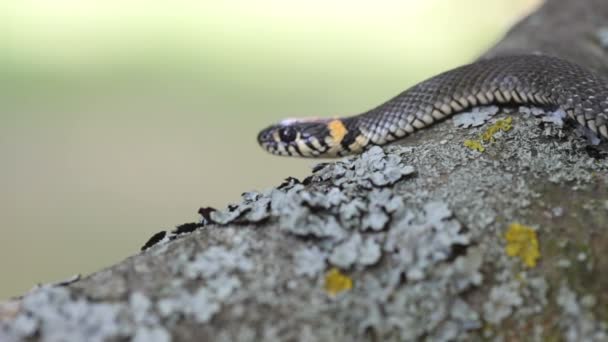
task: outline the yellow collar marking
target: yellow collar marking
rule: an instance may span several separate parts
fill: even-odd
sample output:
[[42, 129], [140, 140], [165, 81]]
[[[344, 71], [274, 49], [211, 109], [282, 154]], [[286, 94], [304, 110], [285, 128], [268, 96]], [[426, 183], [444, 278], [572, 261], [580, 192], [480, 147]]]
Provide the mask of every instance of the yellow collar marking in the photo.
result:
[[338, 119], [336, 119], [329, 122], [327, 125], [330, 135], [331, 136], [326, 138], [330, 147], [326, 153], [329, 156], [336, 156], [341, 149], [341, 142], [344, 138], [348, 132], [342, 121]]
[[348, 131], [344, 125], [341, 120], [336, 119], [331, 121], [327, 124], [329, 131], [335, 145], [339, 145], [345, 136], [348, 132]]

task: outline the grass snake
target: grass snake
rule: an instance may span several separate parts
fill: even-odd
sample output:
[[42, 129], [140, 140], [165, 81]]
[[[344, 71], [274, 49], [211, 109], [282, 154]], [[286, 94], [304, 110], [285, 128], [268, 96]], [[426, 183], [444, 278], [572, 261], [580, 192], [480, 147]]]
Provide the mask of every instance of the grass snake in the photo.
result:
[[334, 157], [361, 152], [369, 146], [386, 144], [429, 126], [454, 114], [479, 105], [534, 105], [549, 109], [563, 109], [571, 120], [592, 131], [604, 141], [608, 140], [608, 81], [579, 65], [556, 57], [537, 55], [520, 55], [500, 57], [479, 61], [444, 72], [417, 84], [377, 107], [361, 114], [342, 118], [320, 119], [286, 119], [261, 131], [258, 136], [258, 142], [268, 152], [278, 155], [310, 157]]

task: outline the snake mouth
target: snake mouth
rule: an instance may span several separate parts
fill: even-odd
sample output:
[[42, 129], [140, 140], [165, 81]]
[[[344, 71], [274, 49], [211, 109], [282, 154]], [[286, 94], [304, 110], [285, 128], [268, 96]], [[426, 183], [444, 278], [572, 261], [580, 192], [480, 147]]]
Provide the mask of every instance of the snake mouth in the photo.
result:
[[257, 139], [258, 144], [267, 150], [266, 146], [270, 145], [270, 143], [274, 141], [272, 137], [272, 132], [275, 126], [271, 126], [259, 132]]
[[282, 141], [279, 133], [282, 128], [282, 125], [272, 125], [263, 130], [258, 134], [257, 139], [259, 145], [265, 150], [270, 153], [275, 155], [286, 156], [291, 156], [293, 155], [290, 150], [294, 150], [289, 148], [291, 143], [288, 141]]
[[303, 120], [289, 119], [268, 127], [263, 130], [258, 134], [257, 139], [259, 145], [271, 154], [283, 156], [312, 157], [320, 157], [328, 151], [327, 137], [330, 137], [327, 122], [327, 120], [315, 120], [309, 119]]

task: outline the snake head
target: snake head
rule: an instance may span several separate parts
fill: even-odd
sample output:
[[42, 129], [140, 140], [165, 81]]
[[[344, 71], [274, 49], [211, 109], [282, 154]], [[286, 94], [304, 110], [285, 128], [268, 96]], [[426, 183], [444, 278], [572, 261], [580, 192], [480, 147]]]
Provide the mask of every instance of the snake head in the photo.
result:
[[286, 156], [311, 157], [324, 157], [331, 150], [332, 144], [332, 137], [329, 124], [332, 120], [324, 119], [286, 119], [277, 124], [270, 126], [259, 133], [257, 139], [261, 147], [272, 154]]

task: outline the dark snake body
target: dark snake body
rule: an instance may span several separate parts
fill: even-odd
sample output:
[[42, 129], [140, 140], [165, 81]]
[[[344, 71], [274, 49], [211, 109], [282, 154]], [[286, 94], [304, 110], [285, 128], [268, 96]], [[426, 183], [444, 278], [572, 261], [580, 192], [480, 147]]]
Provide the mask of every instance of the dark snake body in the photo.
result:
[[479, 105], [502, 104], [534, 105], [546, 108], [564, 110], [571, 119], [588, 128], [604, 140], [608, 140], [608, 81], [578, 65], [555, 57], [535, 55], [521, 55], [495, 58], [480, 61], [445, 72], [419, 83], [386, 102], [371, 110], [355, 116], [333, 119], [290, 119], [265, 129], [257, 136], [260, 145], [273, 154], [312, 157], [331, 157], [360, 152], [370, 145], [382, 145], [404, 137], [459, 112]]

